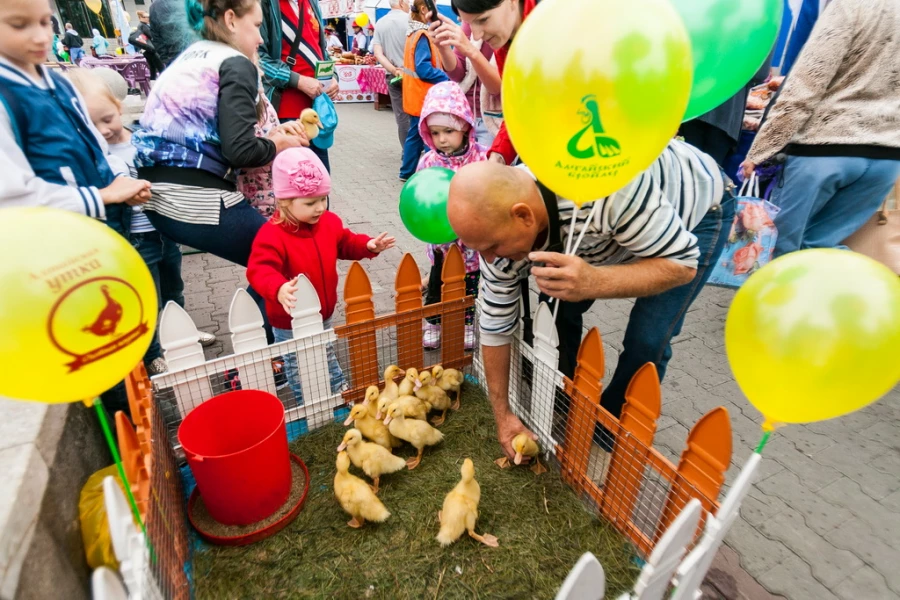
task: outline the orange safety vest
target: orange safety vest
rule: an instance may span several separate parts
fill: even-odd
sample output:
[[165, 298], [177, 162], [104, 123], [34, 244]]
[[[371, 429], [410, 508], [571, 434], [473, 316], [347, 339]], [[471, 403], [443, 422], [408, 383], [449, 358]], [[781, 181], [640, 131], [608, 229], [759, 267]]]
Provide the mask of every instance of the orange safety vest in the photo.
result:
[[[407, 38], [404, 56], [404, 71], [402, 81], [403, 109], [407, 114], [416, 117], [420, 116], [427, 92], [434, 84], [422, 81], [415, 73], [415, 53], [419, 38], [423, 35], [427, 35], [425, 30], [419, 30]], [[429, 45], [431, 50], [431, 63], [436, 68], [442, 68], [440, 57], [436, 47], [428, 36]]]

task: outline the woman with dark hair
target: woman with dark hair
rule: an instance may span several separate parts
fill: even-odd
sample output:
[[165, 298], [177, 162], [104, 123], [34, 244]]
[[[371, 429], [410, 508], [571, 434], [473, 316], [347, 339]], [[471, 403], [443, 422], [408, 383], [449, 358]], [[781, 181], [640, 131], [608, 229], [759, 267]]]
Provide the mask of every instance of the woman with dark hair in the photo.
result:
[[[452, 0], [452, 9], [462, 20], [470, 26], [473, 40], [482, 40], [492, 48], [497, 66], [502, 77], [509, 48], [516, 33], [524, 20], [536, 6], [539, 0]], [[467, 37], [461, 28], [446, 17], [440, 16], [441, 23], [435, 30], [435, 40], [443, 47], [466, 47]], [[505, 124], [502, 124], [489, 152], [489, 160], [506, 164], [512, 163], [517, 154], [507, 132]], [[472, 53], [476, 60], [472, 60], [473, 67], [483, 82], [494, 76], [490, 69], [490, 63], [478, 59], [477, 55]]]
[[165, 67], [156, 52], [150, 25], [150, 14], [144, 11], [136, 11], [139, 19], [139, 24], [135, 31], [129, 36], [128, 41], [143, 53], [151, 73], [151, 79], [156, 79]]

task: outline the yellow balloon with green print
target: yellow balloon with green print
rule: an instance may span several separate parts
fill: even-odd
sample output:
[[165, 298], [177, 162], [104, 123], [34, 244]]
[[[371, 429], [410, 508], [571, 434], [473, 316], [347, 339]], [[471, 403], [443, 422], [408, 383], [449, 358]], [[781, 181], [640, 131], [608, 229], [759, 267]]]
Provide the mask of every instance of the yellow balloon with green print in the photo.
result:
[[502, 86], [504, 119], [516, 150], [538, 179], [556, 193], [580, 204], [600, 198], [619, 190], [654, 161], [676, 133], [689, 98], [693, 71], [690, 41], [683, 23], [668, 0], [543, 0], [523, 23], [513, 41], [505, 67]]

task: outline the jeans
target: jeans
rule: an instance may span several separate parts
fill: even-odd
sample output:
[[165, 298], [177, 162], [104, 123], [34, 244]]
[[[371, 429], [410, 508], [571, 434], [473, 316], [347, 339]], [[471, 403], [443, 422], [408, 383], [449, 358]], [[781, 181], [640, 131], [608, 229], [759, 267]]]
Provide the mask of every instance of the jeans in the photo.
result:
[[[697, 237], [700, 254], [696, 274], [692, 281], [656, 295], [637, 299], [631, 312], [616, 370], [610, 383], [603, 391], [600, 404], [615, 416], [619, 416], [625, 401], [625, 391], [635, 373], [647, 362], [654, 362], [661, 382], [666, 372], [667, 365], [672, 356], [671, 339], [681, 332], [686, 313], [708, 279], [728, 237], [735, 209], [733, 192], [727, 190], [720, 206], [711, 208], [692, 232]], [[573, 377], [583, 329], [583, 314], [591, 307], [593, 299], [575, 303], [561, 302], [557, 318], [557, 327], [560, 344], [559, 369], [568, 376]], [[546, 297], [542, 295], [540, 301], [547, 301]]]
[[782, 209], [774, 220], [778, 233], [774, 253], [776, 257], [802, 249], [840, 247], [842, 241], [858, 230], [876, 211], [900, 175], [900, 160], [874, 159], [851, 157], [823, 157], [789, 156], [784, 168], [783, 179], [772, 194], [771, 201]]
[[[131, 234], [130, 238], [132, 244], [144, 260], [153, 278], [155, 284], [160, 310], [171, 300], [184, 308], [184, 283], [181, 276], [182, 258], [181, 251], [177, 244], [157, 231], [143, 233]], [[161, 350], [157, 331], [144, 357], [145, 364], [149, 365], [152, 361], [161, 356]]]
[[[175, 242], [204, 251], [239, 265], [247, 266], [253, 242], [259, 230], [267, 220], [245, 200], [228, 209], [220, 201], [220, 216], [218, 225], [195, 224], [179, 221], [149, 210], [145, 212], [153, 225], [157, 230]], [[268, 340], [271, 344], [273, 339], [263, 298], [249, 285], [247, 290], [257, 303], [261, 311]]]
[[404, 146], [402, 162], [399, 175], [400, 179], [409, 179], [416, 171], [420, 157], [424, 149], [424, 142], [420, 136], [419, 127], [420, 118], [415, 116], [410, 116], [409, 129]]
[[403, 148], [410, 126], [410, 117], [403, 109], [403, 104], [402, 85], [391, 85], [390, 83], [394, 76], [388, 73], [386, 77], [388, 84], [389, 95], [391, 100], [391, 105], [397, 127], [399, 141]]
[[476, 139], [478, 143], [486, 148], [490, 148], [493, 143], [495, 136], [490, 133], [485, 124], [483, 118], [479, 117], [475, 119], [475, 125]]
[[[293, 393], [298, 406], [302, 406], [304, 401], [297, 360], [297, 355], [294, 351], [283, 356], [286, 377]], [[328, 343], [326, 349], [331, 391], [334, 395], [340, 391], [344, 381], [343, 373], [337, 359], [333, 344]], [[288, 329], [273, 328], [275, 344], [293, 339], [292, 330]], [[323, 320], [323, 326], [325, 330], [332, 329], [331, 318]]]
[[[320, 148], [311, 142], [309, 148], [322, 162], [326, 169], [329, 174], [331, 173], [329, 155], [328, 150]], [[297, 119], [291, 119], [279, 119], [280, 123], [284, 123], [294, 121]]]
[[83, 48], [74, 48], [74, 47], [69, 50], [70, 55], [70, 59], [72, 63], [77, 65], [84, 57], [85, 55]]

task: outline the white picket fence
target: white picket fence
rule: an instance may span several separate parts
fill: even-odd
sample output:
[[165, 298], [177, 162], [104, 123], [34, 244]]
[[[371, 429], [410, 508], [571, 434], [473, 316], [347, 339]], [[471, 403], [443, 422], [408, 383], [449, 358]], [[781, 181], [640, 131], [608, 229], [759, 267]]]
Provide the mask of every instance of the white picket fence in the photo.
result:
[[332, 421], [334, 410], [344, 404], [343, 396], [331, 390], [326, 348], [337, 340], [333, 329], [324, 330], [318, 294], [306, 277], [301, 275], [298, 284], [296, 307], [291, 314], [294, 339], [267, 346], [262, 315], [255, 301], [244, 289], [237, 289], [230, 306], [229, 327], [234, 354], [207, 361], [199, 341], [198, 329], [186, 311], [172, 301], [167, 304], [160, 319], [159, 336], [169, 371], [151, 379], [156, 391], [170, 389], [174, 395], [177, 414], [165, 414], [167, 425], [184, 418], [192, 409], [214, 396], [230, 391], [224, 376], [237, 374], [243, 389], [261, 390], [277, 395], [272, 360], [291, 353], [296, 354], [303, 395], [303, 404], [286, 402], [286, 422], [291, 423], [305, 418], [308, 431]]

